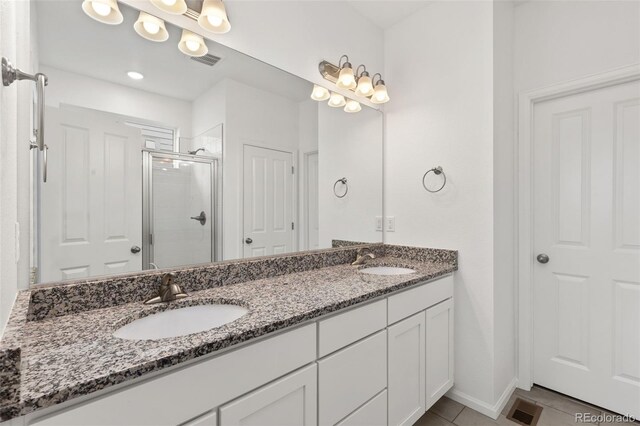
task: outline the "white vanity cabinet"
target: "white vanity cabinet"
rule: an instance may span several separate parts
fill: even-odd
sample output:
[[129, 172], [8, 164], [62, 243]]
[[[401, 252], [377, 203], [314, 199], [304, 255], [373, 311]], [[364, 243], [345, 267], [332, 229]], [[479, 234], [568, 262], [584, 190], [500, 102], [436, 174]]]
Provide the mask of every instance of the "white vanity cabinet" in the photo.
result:
[[401, 425], [411, 426], [441, 397], [453, 386], [453, 278], [450, 276], [396, 295], [389, 297], [389, 321], [397, 321], [388, 327], [389, 362], [388, 367], [388, 420], [390, 426]]
[[453, 384], [453, 277], [449, 275], [310, 322], [205, 358], [188, 363], [134, 382], [12, 420], [10, 426], [92, 425], [217, 426], [247, 425], [344, 426], [413, 425]]

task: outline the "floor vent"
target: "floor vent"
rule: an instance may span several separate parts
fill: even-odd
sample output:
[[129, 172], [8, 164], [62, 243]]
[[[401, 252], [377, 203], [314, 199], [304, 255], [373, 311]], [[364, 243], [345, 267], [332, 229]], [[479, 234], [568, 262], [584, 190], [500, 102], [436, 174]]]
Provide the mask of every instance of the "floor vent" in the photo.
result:
[[517, 398], [513, 405], [508, 412], [507, 419], [524, 426], [535, 426], [539, 420], [543, 407], [534, 404], [534, 403]]

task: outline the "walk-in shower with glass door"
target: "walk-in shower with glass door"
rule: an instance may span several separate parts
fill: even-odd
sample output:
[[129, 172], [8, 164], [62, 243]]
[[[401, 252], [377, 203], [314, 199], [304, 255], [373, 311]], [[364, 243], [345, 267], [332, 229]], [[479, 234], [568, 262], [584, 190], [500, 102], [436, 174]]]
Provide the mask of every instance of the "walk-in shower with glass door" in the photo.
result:
[[164, 268], [194, 264], [210, 263], [216, 260], [217, 210], [217, 159], [208, 157], [176, 153], [152, 151], [143, 151], [143, 269]]

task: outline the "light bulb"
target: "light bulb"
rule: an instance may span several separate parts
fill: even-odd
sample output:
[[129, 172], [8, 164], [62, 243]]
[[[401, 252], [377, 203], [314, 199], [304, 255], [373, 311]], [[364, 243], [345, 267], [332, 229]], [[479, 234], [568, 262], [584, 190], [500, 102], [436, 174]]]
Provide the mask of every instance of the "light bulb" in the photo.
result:
[[91, 1], [91, 5], [96, 14], [105, 17], [109, 15], [111, 11], [111, 7], [107, 4], [101, 2], [95, 1]]
[[207, 21], [214, 27], [219, 27], [224, 22], [223, 19], [218, 16], [214, 15], [208, 15], [207, 17]]
[[187, 40], [185, 44], [186, 44], [186, 46], [190, 51], [195, 52], [199, 49], [200, 45], [201, 44], [197, 41], [193, 40]]
[[371, 96], [374, 92], [374, 90], [371, 79], [367, 74], [363, 74], [359, 79], [357, 85], [356, 91], [355, 91], [358, 96], [366, 97]]
[[323, 87], [315, 84], [311, 95], [311, 99], [318, 101], [323, 101], [329, 99], [330, 95], [328, 90], [327, 89]]
[[168, 5], [166, 6], [171, 6], [175, 5], [176, 1], [177, 0], [161, 0], [163, 4]]
[[388, 95], [386, 87], [382, 80], [377, 83], [373, 94], [371, 98], [371, 102], [375, 104], [382, 104], [388, 102], [390, 99]]
[[361, 104], [354, 100], [348, 100], [344, 108], [344, 111], [349, 113], [353, 113], [361, 111]]
[[142, 23], [144, 28], [149, 34], [157, 34], [160, 30], [160, 26], [157, 24], [153, 22], [146, 21]]
[[356, 83], [352, 68], [348, 62], [340, 71], [339, 76], [337, 83], [339, 87], [348, 89], [352, 89], [356, 87]]
[[335, 93], [331, 93], [330, 98], [327, 104], [331, 107], [337, 108], [338, 107], [342, 107], [346, 105], [346, 101], [343, 95], [333, 92]]

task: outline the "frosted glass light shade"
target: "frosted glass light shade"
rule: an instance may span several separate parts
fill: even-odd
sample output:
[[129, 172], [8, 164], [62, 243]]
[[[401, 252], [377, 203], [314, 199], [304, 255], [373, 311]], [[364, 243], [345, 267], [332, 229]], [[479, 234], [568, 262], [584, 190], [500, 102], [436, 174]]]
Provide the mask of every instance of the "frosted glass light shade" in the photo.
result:
[[117, 0], [84, 0], [82, 4], [82, 10], [91, 18], [102, 23], [112, 25], [117, 25], [123, 22], [123, 16], [118, 7]]
[[178, 15], [183, 14], [187, 12], [187, 5], [185, 0], [150, 0], [151, 4], [152, 4], [159, 9], [165, 12]]
[[322, 101], [326, 100], [330, 98], [330, 94], [328, 90], [325, 88], [321, 86], [317, 85], [314, 84], [313, 91], [312, 89], [311, 99], [318, 101]]
[[344, 108], [344, 111], [348, 113], [355, 113], [361, 111], [361, 107], [360, 103], [354, 100], [348, 100]]
[[369, 97], [374, 93], [374, 89], [371, 78], [367, 74], [363, 74], [359, 79], [357, 83], [357, 87], [355, 91], [356, 95], [364, 97]]
[[198, 24], [204, 29], [213, 33], [220, 34], [226, 33], [232, 29], [227, 15], [225, 6], [221, 0], [204, 0], [201, 13], [198, 19]]
[[185, 54], [191, 56], [198, 57], [206, 55], [208, 53], [208, 49], [204, 41], [203, 37], [199, 35], [189, 31], [183, 29], [182, 34], [180, 41], [178, 45], [180, 51]]
[[138, 20], [134, 23], [134, 29], [138, 35], [148, 40], [156, 42], [161, 42], [165, 41], [169, 38], [169, 34], [166, 29], [164, 21], [154, 16], [148, 14], [144, 12], [140, 12]]
[[330, 94], [330, 98], [328, 102], [328, 105], [335, 108], [342, 107], [346, 105], [346, 101], [343, 95], [334, 92]]
[[377, 104], [382, 104], [388, 102], [390, 99], [388, 95], [386, 87], [384, 83], [378, 82], [375, 87], [374, 92], [370, 99], [372, 103]]
[[354, 74], [352, 68], [348, 62], [340, 71], [337, 83], [336, 82], [337, 86], [343, 88], [348, 89], [352, 89], [356, 88], [356, 83]]

